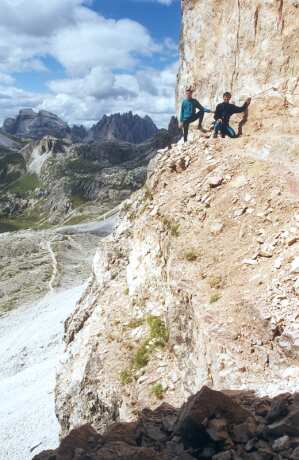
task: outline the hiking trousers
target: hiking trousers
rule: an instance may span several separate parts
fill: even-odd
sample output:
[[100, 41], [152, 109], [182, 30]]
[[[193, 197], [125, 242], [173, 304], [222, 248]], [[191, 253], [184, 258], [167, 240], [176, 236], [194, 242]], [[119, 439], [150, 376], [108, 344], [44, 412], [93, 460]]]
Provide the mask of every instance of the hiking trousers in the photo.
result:
[[226, 124], [221, 121], [216, 121], [214, 127], [214, 137], [217, 137], [220, 132], [222, 137], [229, 136], [230, 138], [234, 138], [238, 137], [236, 133], [233, 128]]
[[199, 125], [198, 125], [200, 128], [204, 117], [204, 111], [199, 111], [190, 117], [183, 121], [183, 125], [184, 141], [185, 142], [187, 141], [189, 129], [189, 124], [197, 120], [199, 121]]

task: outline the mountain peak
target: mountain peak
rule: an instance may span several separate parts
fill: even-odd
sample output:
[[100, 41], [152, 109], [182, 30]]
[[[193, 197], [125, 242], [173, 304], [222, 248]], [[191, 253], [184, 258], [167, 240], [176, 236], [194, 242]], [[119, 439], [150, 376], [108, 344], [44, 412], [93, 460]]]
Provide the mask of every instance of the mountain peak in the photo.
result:
[[41, 110], [37, 112], [30, 108], [26, 108], [20, 110], [16, 117], [10, 117], [5, 120], [3, 124], [3, 132], [21, 138], [40, 139], [47, 135], [62, 138], [66, 137], [70, 138], [75, 142], [88, 142], [109, 139], [124, 141], [138, 144], [154, 136], [158, 131], [157, 127], [148, 115], [142, 117], [130, 111], [125, 113], [117, 113], [105, 116], [88, 131], [84, 126], [73, 126], [71, 129], [68, 124], [55, 114], [45, 110]]
[[70, 133], [70, 129], [66, 122], [65, 122], [56, 115], [45, 110], [40, 110], [37, 114], [32, 108], [26, 108], [20, 110], [18, 115], [14, 118], [8, 118], [4, 121], [3, 130], [7, 133], [22, 138], [26, 138], [39, 139], [47, 135], [51, 135], [60, 138], [66, 137]]
[[158, 129], [157, 127], [149, 116], [142, 117], [129, 111], [123, 114], [118, 113], [109, 115], [104, 115], [100, 121], [92, 127], [88, 135], [88, 141], [96, 141], [102, 139], [116, 139], [138, 144], [152, 137], [157, 133]]

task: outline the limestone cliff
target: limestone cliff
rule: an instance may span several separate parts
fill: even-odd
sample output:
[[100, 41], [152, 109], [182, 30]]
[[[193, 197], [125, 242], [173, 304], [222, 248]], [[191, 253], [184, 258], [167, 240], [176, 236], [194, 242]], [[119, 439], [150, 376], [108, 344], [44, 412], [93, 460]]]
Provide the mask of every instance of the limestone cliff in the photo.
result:
[[[195, 96], [203, 103], [214, 108], [217, 102], [221, 102], [223, 91], [232, 91], [235, 103], [243, 102], [246, 96], [253, 96], [248, 126], [245, 132], [251, 132], [276, 125], [281, 133], [289, 132], [297, 126], [299, 93], [298, 87], [299, 79], [298, 39], [299, 33], [299, 2], [292, 0], [208, 0], [182, 0], [182, 28], [180, 46], [180, 67], [177, 91], [178, 103], [184, 95], [185, 87], [191, 85], [195, 88]], [[279, 123], [272, 119], [279, 113]]]
[[220, 389], [251, 388], [262, 394], [275, 394], [285, 390], [294, 390], [298, 385], [298, 348], [299, 238], [298, 175], [294, 174], [299, 160], [277, 161], [262, 160], [242, 153], [244, 141], [226, 142], [195, 138], [185, 150], [180, 145], [168, 152], [161, 152], [150, 166], [151, 175], [145, 188], [124, 204], [119, 227], [114, 235], [101, 244], [95, 257], [93, 273], [89, 287], [66, 325], [66, 351], [58, 377], [57, 394], [57, 411], [64, 434], [79, 424], [90, 422], [101, 431], [114, 419], [131, 419], [143, 406], [156, 406], [154, 387], [158, 384], [167, 402], [177, 405], [204, 384]]
[[164, 149], [150, 162], [146, 186], [123, 205], [119, 226], [114, 234], [101, 244], [95, 257], [93, 271], [88, 288], [65, 326], [66, 351], [59, 371], [56, 395], [56, 409], [64, 434], [77, 425], [90, 421], [101, 432], [114, 420], [131, 420], [144, 406], [155, 407], [160, 396], [176, 407], [204, 384], [217, 389], [252, 389], [261, 394], [275, 394], [289, 390], [298, 390], [299, 373], [298, 368], [299, 333], [298, 318], [299, 272], [299, 177], [297, 123], [298, 110], [296, 21], [297, 1], [205, 1], [185, 0], [183, 4], [183, 23], [181, 45], [181, 66], [178, 85], [178, 100], [187, 84], [196, 84], [196, 95], [203, 103], [214, 105], [225, 89], [233, 90], [237, 104], [246, 94], [254, 96], [243, 138], [233, 140], [225, 139], [213, 140], [192, 132], [188, 145], [177, 144], [170, 150]]

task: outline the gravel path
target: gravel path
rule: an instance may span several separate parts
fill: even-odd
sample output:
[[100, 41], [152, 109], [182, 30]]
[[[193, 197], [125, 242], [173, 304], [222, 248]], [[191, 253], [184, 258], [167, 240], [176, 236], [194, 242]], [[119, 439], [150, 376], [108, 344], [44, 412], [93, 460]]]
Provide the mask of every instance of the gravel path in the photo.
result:
[[56, 419], [54, 409], [54, 393], [56, 364], [62, 351], [63, 323], [73, 309], [85, 286], [82, 285], [71, 289], [50, 292], [38, 302], [19, 308], [0, 318], [0, 391], [1, 398], [0, 413], [0, 460], [28, 460], [41, 450], [55, 447], [58, 443], [59, 426]]

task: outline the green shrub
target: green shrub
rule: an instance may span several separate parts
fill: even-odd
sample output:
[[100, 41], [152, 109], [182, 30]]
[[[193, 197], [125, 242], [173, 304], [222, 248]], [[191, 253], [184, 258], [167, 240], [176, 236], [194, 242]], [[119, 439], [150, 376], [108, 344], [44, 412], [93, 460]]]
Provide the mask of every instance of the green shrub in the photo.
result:
[[142, 319], [134, 319], [132, 320], [128, 323], [127, 328], [134, 329], [140, 327], [144, 322], [144, 320]]
[[165, 391], [161, 383], [156, 383], [158, 384], [153, 385], [151, 389], [151, 394], [155, 396], [158, 399], [163, 399]]
[[198, 256], [195, 250], [191, 249], [185, 252], [185, 258], [189, 261], [191, 262], [197, 260]]
[[[157, 347], [164, 348], [169, 340], [169, 333], [165, 324], [159, 317], [153, 315], [149, 315], [146, 320], [148, 326], [150, 330], [149, 335], [145, 338], [137, 349], [133, 357], [130, 369], [131, 375], [133, 375], [134, 371], [139, 370], [146, 366], [150, 360], [151, 355]], [[145, 321], [142, 319], [138, 319], [136, 320], [132, 320], [128, 325], [128, 327], [133, 328], [141, 326]], [[123, 379], [125, 379], [126, 375], [123, 375]]]
[[120, 382], [124, 385], [130, 384], [132, 381], [133, 377], [132, 373], [132, 369], [128, 368], [120, 372]]
[[211, 288], [218, 289], [222, 287], [222, 277], [219, 275], [216, 275], [209, 277], [208, 281]]
[[152, 348], [149, 343], [149, 340], [145, 340], [140, 346], [137, 350], [133, 359], [133, 367], [138, 370], [144, 367], [148, 364], [150, 357], [150, 353], [152, 350]]
[[161, 318], [156, 316], [150, 315], [147, 319], [147, 323], [150, 329], [150, 339], [152, 339], [157, 346], [164, 347], [168, 341], [169, 339], [169, 333], [167, 328], [165, 324], [161, 319]]
[[153, 196], [152, 192], [147, 184], [145, 184], [144, 187], [144, 193], [145, 199], [151, 201], [153, 200]]
[[215, 293], [211, 295], [209, 302], [211, 304], [217, 302], [221, 297], [220, 293]]
[[162, 219], [162, 222], [165, 227], [170, 231], [171, 235], [176, 237], [179, 236], [179, 231], [180, 225], [174, 221], [164, 216]]

